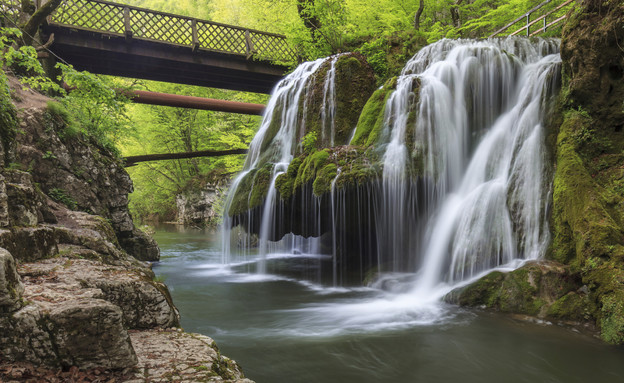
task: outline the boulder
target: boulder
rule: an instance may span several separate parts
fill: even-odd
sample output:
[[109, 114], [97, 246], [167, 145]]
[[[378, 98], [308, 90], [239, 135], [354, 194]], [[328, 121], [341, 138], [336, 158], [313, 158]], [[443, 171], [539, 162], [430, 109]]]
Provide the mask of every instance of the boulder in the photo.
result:
[[6, 249], [0, 248], [0, 313], [4, 313], [16, 311], [18, 309], [23, 305], [21, 299], [24, 291], [24, 287], [16, 270], [16, 266], [14, 258]]

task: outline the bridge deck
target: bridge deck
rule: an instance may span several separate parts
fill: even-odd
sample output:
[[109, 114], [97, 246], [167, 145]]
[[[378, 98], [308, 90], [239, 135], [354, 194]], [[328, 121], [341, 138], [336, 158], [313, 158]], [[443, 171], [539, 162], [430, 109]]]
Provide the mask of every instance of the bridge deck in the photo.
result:
[[[64, 0], [59, 7], [48, 19], [48, 23], [43, 29], [43, 37], [47, 39], [54, 32], [54, 42], [51, 47], [52, 51], [78, 69], [103, 74], [229, 89], [268, 93], [284, 73], [288, 65], [297, 62], [297, 55], [288, 45], [284, 36], [131, 6], [99, 0]], [[2, 4], [16, 12], [19, 8], [20, 0], [0, 0]]]

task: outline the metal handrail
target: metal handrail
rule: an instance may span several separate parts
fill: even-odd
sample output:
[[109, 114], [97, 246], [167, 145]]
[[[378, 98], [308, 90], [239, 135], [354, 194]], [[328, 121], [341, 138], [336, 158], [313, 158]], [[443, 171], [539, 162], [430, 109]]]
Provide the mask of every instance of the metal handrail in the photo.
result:
[[[518, 35], [522, 31], [526, 30], [526, 35], [531, 37], [544, 32], [550, 27], [555, 25], [567, 18], [567, 16], [562, 16], [547, 24], [547, 17], [569, 5], [576, 0], [567, 0], [552, 10], [532, 21], [530, 19], [531, 15], [545, 6], [552, 2], [552, 0], [547, 0], [533, 8], [495, 32], [488, 36], [488, 38], [494, 37], [506, 31], [511, 27], [526, 18], [526, 25], [510, 34], [510, 36]], [[530, 31], [530, 27], [543, 20], [543, 27], [532, 33]]]

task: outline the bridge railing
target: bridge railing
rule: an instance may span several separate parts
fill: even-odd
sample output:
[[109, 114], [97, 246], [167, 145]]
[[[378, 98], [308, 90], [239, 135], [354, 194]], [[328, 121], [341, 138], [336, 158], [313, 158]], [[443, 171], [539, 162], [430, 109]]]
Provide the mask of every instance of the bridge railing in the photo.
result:
[[[575, 0], [547, 0], [533, 8], [527, 12], [490, 35], [488, 38], [503, 35], [514, 36], [524, 32], [527, 37], [532, 37], [545, 32], [550, 28], [558, 24], [566, 19], [566, 13], [573, 7]], [[525, 25], [511, 33], [507, 33], [510, 28], [515, 27], [524, 20]], [[531, 17], [535, 15], [539, 16], [531, 20]], [[537, 28], [531, 32], [531, 27]], [[559, 6], [555, 4], [560, 3]]]
[[[48, 19], [48, 24], [121, 36], [129, 40], [134, 39], [162, 42], [175, 45], [191, 47], [195, 50], [202, 49], [222, 53], [240, 55], [250, 59], [268, 60], [280, 63], [295, 63], [298, 59], [296, 52], [287, 44], [286, 36], [218, 23], [101, 0], [65, 0]], [[0, 0], [0, 6], [6, 14], [15, 15], [20, 7], [20, 0]]]

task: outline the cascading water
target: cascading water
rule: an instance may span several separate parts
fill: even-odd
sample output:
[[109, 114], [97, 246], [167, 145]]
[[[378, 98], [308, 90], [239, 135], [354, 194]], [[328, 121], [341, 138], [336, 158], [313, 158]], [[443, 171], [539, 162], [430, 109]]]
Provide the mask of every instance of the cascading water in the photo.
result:
[[[439, 285], [446, 286], [441, 292], [499, 266], [517, 266], [521, 261], [540, 258], [550, 239], [546, 220], [550, 188], [543, 122], [559, 81], [558, 41], [541, 40], [535, 44], [523, 39], [481, 41], [444, 40], [423, 49], [408, 62], [384, 108], [383, 131], [376, 145], [383, 169], [378, 182], [357, 185], [349, 191], [336, 188], [343, 174], [339, 165], [328, 194], [319, 198], [305, 188], [298, 200], [301, 213], [299, 227], [314, 226], [319, 237], [307, 239], [292, 235], [276, 244], [268, 240], [275, 225], [290, 218], [282, 215], [283, 206], [276, 193], [275, 179], [286, 170], [295, 153], [296, 144], [305, 134], [306, 93], [312, 76], [326, 60], [305, 63], [279, 84], [269, 104], [259, 132], [252, 142], [244, 171], [234, 180], [226, 205], [227, 210], [244, 176], [264, 163], [272, 163], [271, 180], [262, 211], [248, 214], [260, 214], [259, 249], [262, 254], [306, 248], [306, 252], [321, 252], [321, 233], [331, 235], [330, 246], [332, 282], [341, 285], [346, 268], [358, 269], [360, 278], [374, 268], [382, 273], [411, 273], [410, 301], [437, 297]], [[334, 134], [336, 57], [332, 57], [323, 84], [323, 104], [320, 115], [322, 141], [334, 146]], [[330, 198], [328, 224], [323, 225], [322, 198]], [[372, 222], [375, 232], [355, 232], [364, 222]], [[225, 238], [223, 254], [229, 254], [230, 238]], [[372, 248], [376, 250], [364, 254], [346, 254]], [[353, 214], [353, 202], [362, 204]], [[225, 228], [233, 224], [226, 218]]]

